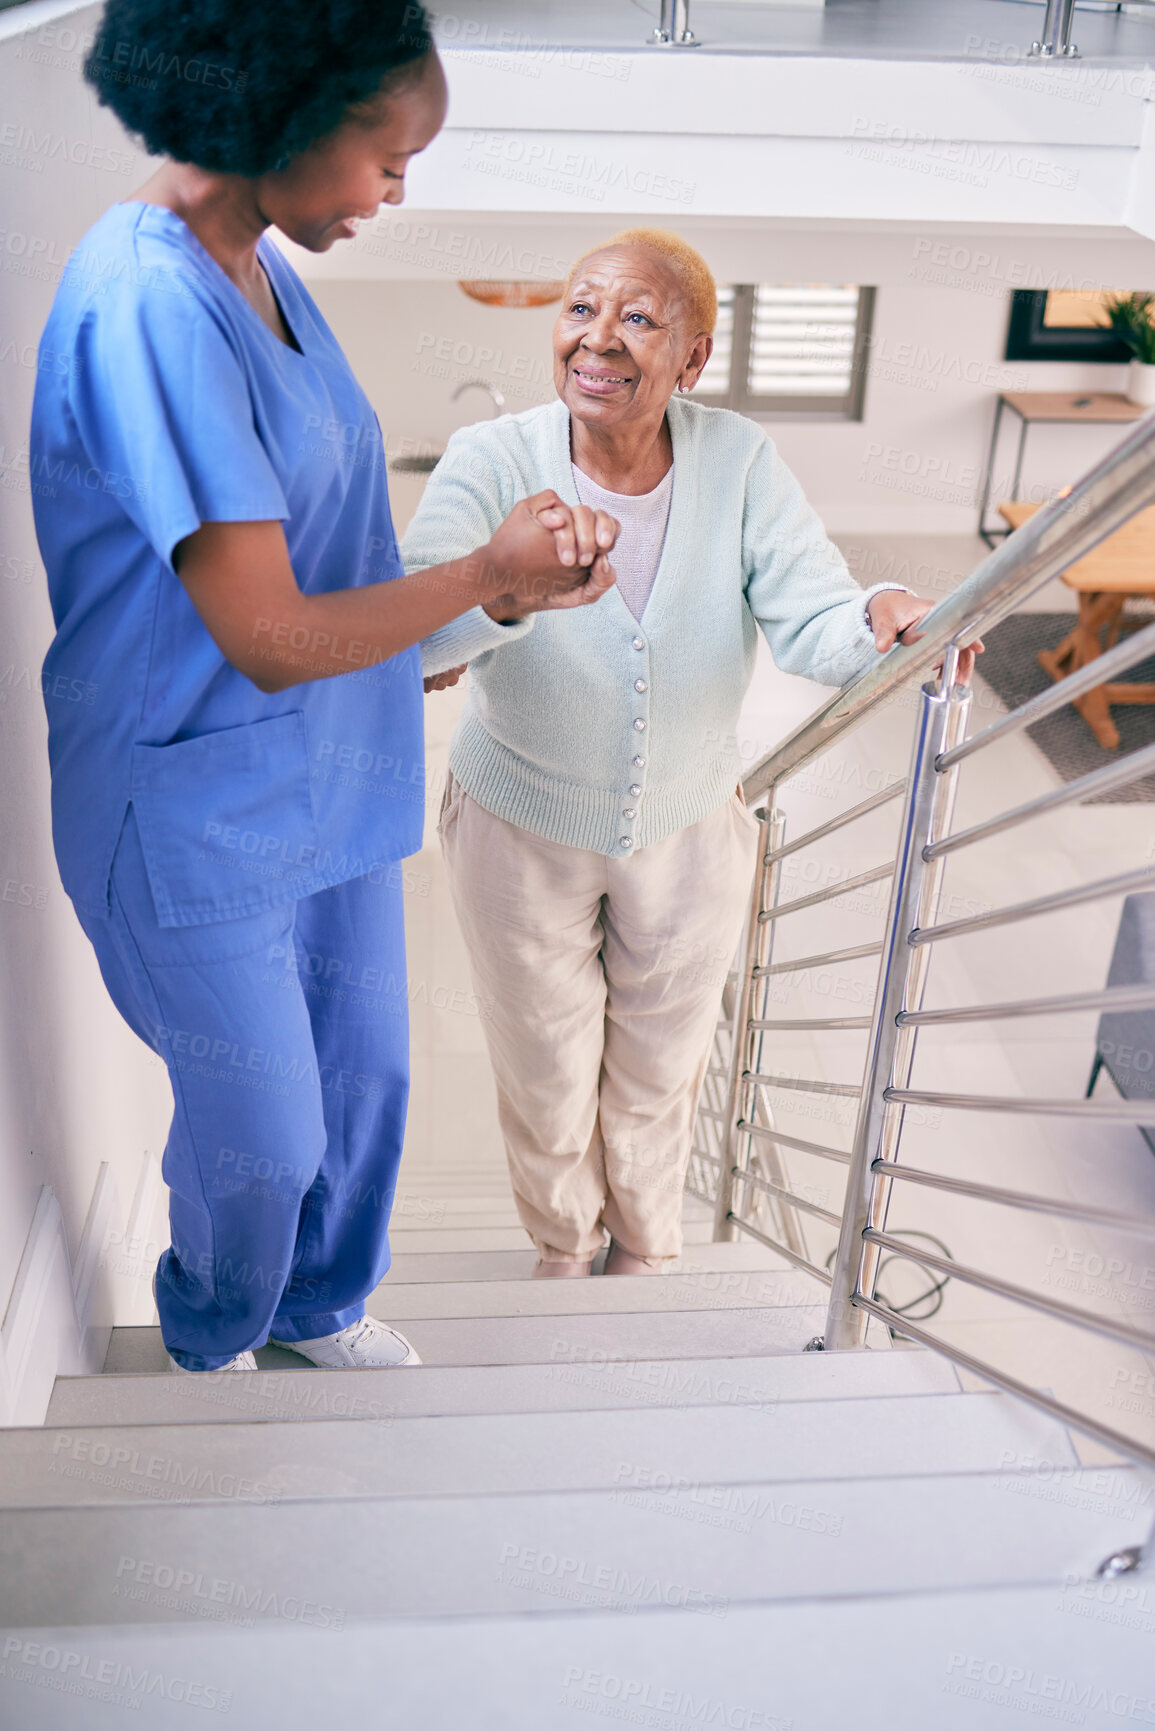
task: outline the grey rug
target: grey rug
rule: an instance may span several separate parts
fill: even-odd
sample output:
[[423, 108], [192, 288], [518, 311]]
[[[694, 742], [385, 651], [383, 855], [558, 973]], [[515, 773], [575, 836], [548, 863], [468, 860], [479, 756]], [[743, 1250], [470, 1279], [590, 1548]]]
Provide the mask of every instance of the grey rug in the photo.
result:
[[[986, 651], [978, 660], [977, 671], [983, 682], [1010, 708], [1050, 687], [1052, 682], [1036, 660], [1039, 650], [1055, 648], [1073, 627], [1072, 613], [1021, 613], [1005, 620], [985, 634]], [[1111, 714], [1120, 736], [1120, 746], [1114, 750], [1103, 749], [1079, 712], [1068, 705], [1026, 730], [1064, 782], [1069, 781], [1110, 764], [1155, 741], [1155, 705], [1112, 706]], [[1155, 774], [1098, 797], [1086, 803], [1130, 803], [1155, 801]], [[1155, 657], [1130, 668], [1121, 678], [1127, 681], [1155, 682]], [[973, 732], [986, 724], [980, 713], [971, 723]]]

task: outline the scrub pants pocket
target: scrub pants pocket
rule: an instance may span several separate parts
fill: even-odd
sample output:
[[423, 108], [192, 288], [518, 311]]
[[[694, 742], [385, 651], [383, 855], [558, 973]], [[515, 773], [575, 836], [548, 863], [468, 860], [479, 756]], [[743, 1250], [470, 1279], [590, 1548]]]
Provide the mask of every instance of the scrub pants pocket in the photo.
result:
[[[363, 1314], [365, 1298], [388, 1266], [387, 1222], [400, 1154], [407, 1090], [403, 940], [398, 889], [360, 879], [248, 917], [182, 927], [159, 924], [134, 813], [130, 807], [112, 866], [111, 918], [86, 924], [110, 995], [134, 1031], [165, 1060], [173, 1087], [174, 1115], [162, 1165], [170, 1196], [171, 1245], [158, 1266], [157, 1298], [166, 1347], [187, 1369], [213, 1369], [273, 1334], [291, 1341], [334, 1332]], [[402, 991], [350, 1013], [347, 993], [310, 994], [313, 955], [333, 977], [331, 958], [351, 946], [353, 926], [365, 952], [379, 956]]]

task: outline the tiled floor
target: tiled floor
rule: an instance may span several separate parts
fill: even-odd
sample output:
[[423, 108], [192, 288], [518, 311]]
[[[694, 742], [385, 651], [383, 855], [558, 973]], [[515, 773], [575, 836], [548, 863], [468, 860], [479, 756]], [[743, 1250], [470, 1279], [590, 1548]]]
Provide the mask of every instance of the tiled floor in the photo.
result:
[[[413, 1021], [413, 1102], [395, 1238], [397, 1248], [470, 1248], [479, 1228], [516, 1246], [481, 1023], [469, 990], [468, 966], [447, 894], [434, 833], [450, 733], [463, 700], [460, 688], [427, 702], [430, 802], [426, 850], [413, 862], [408, 902]], [[934, 1233], [956, 1258], [1084, 1309], [1114, 1315], [1155, 1333], [1155, 1240], [955, 1198], [909, 1185], [896, 1189], [889, 1225]], [[929, 1110], [911, 1114], [901, 1153], [905, 1162], [994, 1184], [1155, 1216], [1155, 1160], [1136, 1130], [1125, 1126]], [[935, 1325], [960, 1346], [1152, 1440], [1155, 1436], [1155, 1359], [954, 1282]], [[944, 886], [944, 914], [957, 916], [1125, 870], [1155, 858], [1155, 809], [1139, 804], [1067, 808], [951, 857]], [[1099, 987], [1104, 981], [1120, 909], [1115, 899], [943, 944], [932, 961], [926, 1006], [968, 1004]], [[1088, 1075], [1096, 1018], [1092, 1012], [924, 1032], [911, 1085], [995, 1094], [1079, 1097]], [[791, 832], [823, 821], [905, 771], [914, 708], [896, 703], [806, 768], [782, 800]], [[891, 574], [936, 599], [963, 578], [986, 552], [976, 538], [839, 537], [856, 572], [870, 582], [889, 559]], [[955, 827], [962, 827], [1059, 785], [1039, 750], [1022, 734], [966, 765], [961, 778]], [[880, 934], [886, 908], [886, 883], [780, 923], [778, 960], [859, 942]], [[751, 763], [819, 704], [823, 689], [778, 673], [762, 655], [738, 730], [744, 760]], [[786, 893], [794, 896], [884, 859], [897, 818], [897, 803], [795, 858]], [[872, 960], [781, 978], [781, 1016], [866, 1013], [873, 986]], [[775, 1035], [772, 1070], [779, 1075], [857, 1081], [865, 1037], [860, 1033]], [[780, 1129], [847, 1147], [854, 1104], [780, 1089], [772, 1102]], [[811, 1200], [838, 1208], [841, 1169], [800, 1154], [787, 1161], [791, 1179]], [[883, 1279], [888, 1298], [911, 1297], [922, 1278], [898, 1264]], [[834, 1243], [830, 1232], [809, 1220], [804, 1226], [811, 1255], [822, 1262]], [[972, 732], [1001, 709], [980, 684]], [[1070, 604], [1057, 583], [1031, 600], [1047, 612]], [[703, 1209], [694, 1209], [693, 1240], [708, 1235]], [[452, 1204], [464, 1194], [477, 1199], [465, 1221]]]

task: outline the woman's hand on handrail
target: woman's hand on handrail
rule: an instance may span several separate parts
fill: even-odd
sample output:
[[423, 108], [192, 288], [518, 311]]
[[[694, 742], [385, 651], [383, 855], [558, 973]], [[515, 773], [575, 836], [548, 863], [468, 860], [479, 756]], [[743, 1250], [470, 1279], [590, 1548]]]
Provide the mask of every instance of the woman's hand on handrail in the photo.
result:
[[[907, 591], [885, 589], [872, 597], [866, 610], [878, 652], [887, 653], [897, 642], [907, 646], [918, 641], [922, 634], [912, 629], [937, 604], [925, 600]], [[976, 655], [983, 652], [984, 646], [980, 639], [960, 651], [955, 683], [969, 684], [973, 673]], [[941, 670], [942, 660], [936, 664], [936, 671]]]

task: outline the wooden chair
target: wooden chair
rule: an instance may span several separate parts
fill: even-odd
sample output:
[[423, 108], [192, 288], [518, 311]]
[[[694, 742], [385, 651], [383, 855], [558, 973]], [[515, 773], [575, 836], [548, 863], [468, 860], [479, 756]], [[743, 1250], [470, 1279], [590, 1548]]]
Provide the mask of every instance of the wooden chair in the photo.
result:
[[[1074, 628], [1054, 650], [1038, 652], [1039, 663], [1055, 682], [1087, 665], [1116, 644], [1122, 631], [1138, 629], [1141, 623], [1122, 619], [1127, 599], [1155, 597], [1155, 506], [1140, 512], [1062, 574], [1061, 581], [1078, 595], [1078, 617]], [[1074, 704], [1105, 750], [1119, 747], [1119, 734], [1109, 712], [1112, 704], [1155, 704], [1155, 683], [1108, 682], [1075, 699]], [[1040, 506], [1022, 502], [1003, 502], [997, 509], [1013, 530], [1029, 518]]]

